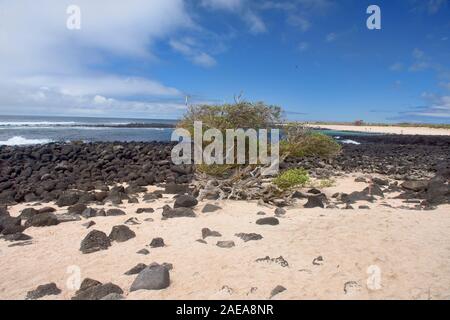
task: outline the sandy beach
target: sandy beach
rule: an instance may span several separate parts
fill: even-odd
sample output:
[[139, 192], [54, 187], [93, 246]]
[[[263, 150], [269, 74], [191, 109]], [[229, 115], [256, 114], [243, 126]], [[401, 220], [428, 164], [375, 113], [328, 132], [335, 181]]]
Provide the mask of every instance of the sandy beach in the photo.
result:
[[364, 126], [342, 125], [321, 124], [319, 125], [310, 124], [309, 126], [313, 128], [320, 129], [326, 129], [340, 131], [360, 132], [375, 133], [393, 134], [400, 135], [417, 135], [440, 136], [450, 136], [450, 129], [438, 128], [416, 127], [385, 126]]
[[[47, 296], [42, 299], [71, 299], [77, 288], [73, 288], [74, 270], [80, 270], [80, 280], [88, 277], [104, 283], [111, 282], [122, 288], [126, 299], [269, 299], [275, 286], [283, 286], [286, 290], [276, 295], [272, 299], [450, 299], [450, 205], [442, 205], [434, 210], [409, 210], [415, 205], [395, 198], [394, 193], [373, 203], [359, 202], [353, 205], [354, 210], [311, 208], [302, 207], [306, 200], [300, 198], [293, 206], [285, 208], [286, 214], [277, 217], [279, 225], [256, 225], [256, 220], [265, 217], [273, 217], [275, 207], [260, 206], [256, 201], [203, 201], [194, 208], [197, 218], [185, 218], [161, 219], [162, 206], [173, 203], [173, 196], [164, 194], [163, 198], [146, 204], [139, 196], [140, 204], [124, 204], [116, 206], [126, 212], [125, 216], [91, 218], [96, 224], [89, 229], [84, 226], [88, 219], [40, 228], [31, 227], [25, 231], [33, 240], [22, 246], [11, 246], [11, 242], [0, 240], [0, 299], [24, 299], [28, 291], [35, 289], [39, 285], [53, 282], [62, 290], [61, 294]], [[170, 286], [162, 290], [141, 290], [130, 292], [130, 287], [137, 275], [123, 275], [138, 263], [149, 264], [153, 262], [173, 264], [173, 268], [170, 272]], [[129, 226], [137, 236], [123, 243], [113, 242], [109, 249], [87, 254], [80, 253], [80, 242], [93, 228], [109, 234], [113, 226], [120, 225], [134, 216], [140, 224]], [[359, 191], [367, 187], [367, 182], [355, 182], [356, 173], [338, 178], [335, 185], [322, 190], [330, 199], [333, 193]], [[236, 236], [237, 233], [256, 233], [263, 237], [259, 240], [245, 242]], [[219, 232], [222, 236], [205, 238], [206, 243], [200, 243], [203, 227]], [[154, 237], [164, 238], [165, 247], [150, 249], [149, 244]], [[209, 213], [201, 213], [206, 202], [218, 205], [222, 209]], [[12, 216], [17, 216], [28, 204], [20, 204], [8, 208]], [[216, 245], [217, 241], [234, 241], [235, 247], [221, 248]], [[154, 213], [136, 214], [136, 208], [151, 207], [155, 209]], [[136, 254], [143, 247], [151, 252], [147, 255]], [[369, 209], [360, 209], [358, 205], [368, 205]], [[64, 213], [64, 208], [58, 208], [56, 213]], [[109, 209], [108, 205], [93, 207]], [[262, 211], [266, 216], [257, 215]]]

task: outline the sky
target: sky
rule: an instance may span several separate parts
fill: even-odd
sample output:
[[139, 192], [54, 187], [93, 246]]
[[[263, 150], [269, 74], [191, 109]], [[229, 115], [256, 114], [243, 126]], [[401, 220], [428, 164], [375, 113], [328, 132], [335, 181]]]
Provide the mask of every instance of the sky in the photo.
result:
[[[99, 0], [0, 0], [0, 115], [77, 116], [143, 118], [179, 118], [186, 109], [186, 100], [191, 104], [213, 104], [232, 103], [238, 95], [245, 101], [259, 101], [283, 107], [286, 119], [308, 121], [353, 121], [359, 119], [370, 122], [419, 122], [450, 123], [450, 0], [294, 0], [290, 1], [258, 0], [134, 0], [121, 1]], [[370, 15], [366, 11], [369, 5], [378, 5], [381, 11], [381, 30], [368, 30], [366, 22]], [[74, 20], [74, 12], [67, 9], [74, 4], [80, 11], [80, 20]], [[79, 21], [80, 29], [68, 28], [68, 22]]]

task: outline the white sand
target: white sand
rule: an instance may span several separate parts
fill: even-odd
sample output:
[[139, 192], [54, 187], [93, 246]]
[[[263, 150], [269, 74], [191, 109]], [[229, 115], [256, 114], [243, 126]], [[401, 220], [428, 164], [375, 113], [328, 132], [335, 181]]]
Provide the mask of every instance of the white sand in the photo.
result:
[[416, 127], [407, 127], [385, 126], [364, 126], [342, 125], [333, 125], [323, 124], [317, 125], [311, 124], [310, 127], [314, 128], [323, 129], [327, 129], [341, 131], [361, 132], [376, 133], [397, 134], [412, 135], [439, 135], [446, 136], [450, 135], [450, 129], [438, 128]]
[[[87, 230], [82, 225], [86, 220], [50, 227], [26, 229], [26, 233], [33, 237], [32, 244], [21, 247], [7, 247], [11, 243], [0, 240], [0, 299], [23, 299], [28, 291], [42, 284], [53, 282], [64, 292], [58, 296], [50, 296], [46, 299], [70, 299], [75, 293], [66, 284], [71, 275], [67, 268], [74, 265], [81, 269], [81, 279], [88, 277], [104, 282], [113, 282], [124, 290], [127, 299], [268, 299], [274, 286], [281, 285], [288, 289], [273, 299], [450, 299], [450, 206], [441, 206], [435, 211], [412, 211], [383, 207], [380, 200], [370, 210], [304, 209], [301, 201], [282, 218], [278, 226], [261, 226], [255, 224], [257, 211], [265, 211], [269, 217], [273, 215], [273, 209], [262, 207], [253, 202], [231, 201], [218, 203], [224, 209], [207, 215], [200, 212], [204, 203], [199, 204], [196, 210], [198, 218], [178, 218], [161, 221], [161, 209], [151, 214], [134, 214], [136, 207], [160, 208], [166, 201], [172, 203], [170, 196], [150, 204], [123, 205], [128, 216], [94, 218], [96, 225]], [[130, 227], [138, 236], [124, 243], [115, 243], [107, 250], [85, 255], [79, 251], [80, 242], [90, 230], [97, 229], [109, 234], [112, 226], [121, 224], [133, 215], [143, 224]], [[136, 276], [125, 276], [125, 272], [138, 263], [153, 263], [173, 263], [170, 288], [158, 291], [140, 291], [129, 293], [129, 289]], [[356, 183], [350, 178], [338, 179], [337, 186], [326, 189], [327, 193], [363, 190], [365, 183]], [[367, 287], [368, 270], [381, 270], [381, 288], [373, 291]], [[146, 246], [155, 237], [163, 237], [167, 247], [154, 249], [148, 248], [151, 254], [144, 256], [135, 253]], [[208, 245], [196, 242], [204, 227], [221, 232], [222, 238], [207, 238]], [[264, 239], [245, 243], [233, 234], [242, 232], [262, 234]], [[265, 256], [276, 258], [283, 255], [290, 267], [283, 268], [279, 264], [254, 261]], [[220, 248], [215, 245], [218, 240], [233, 240], [237, 245], [229, 249]], [[344, 293], [345, 282], [356, 281], [356, 286]], [[312, 261], [319, 256], [323, 257], [323, 265], [313, 265]], [[15, 216], [24, 206], [10, 208]], [[385, 200], [394, 205], [402, 204], [400, 200]], [[150, 216], [155, 222], [143, 222]]]

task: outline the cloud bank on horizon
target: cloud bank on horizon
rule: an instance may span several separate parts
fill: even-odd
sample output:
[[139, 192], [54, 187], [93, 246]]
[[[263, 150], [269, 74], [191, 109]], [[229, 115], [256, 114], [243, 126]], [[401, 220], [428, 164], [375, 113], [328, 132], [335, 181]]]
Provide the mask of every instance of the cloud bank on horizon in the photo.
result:
[[[446, 0], [373, 1], [345, 0], [341, 1], [321, 0], [263, 1], [249, 0], [131, 0], [126, 1], [90, 0], [0, 0], [0, 114], [94, 116], [161, 118], [178, 118], [185, 110], [185, 96], [192, 103], [220, 103], [233, 101], [234, 94], [243, 91], [246, 99], [263, 101], [284, 107], [288, 118], [307, 120], [348, 121], [359, 119], [370, 121], [399, 121], [450, 122], [450, 2]], [[371, 4], [379, 4], [382, 14], [382, 30], [366, 29], [366, 9]], [[69, 30], [66, 25], [69, 15], [66, 11], [71, 4], [81, 9], [81, 30]]]

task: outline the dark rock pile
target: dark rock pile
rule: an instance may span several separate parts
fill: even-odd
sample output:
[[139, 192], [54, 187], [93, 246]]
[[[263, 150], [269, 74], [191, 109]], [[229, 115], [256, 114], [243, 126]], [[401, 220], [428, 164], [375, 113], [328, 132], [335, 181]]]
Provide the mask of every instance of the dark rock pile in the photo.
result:
[[[116, 204], [124, 199], [118, 194], [106, 194], [109, 190], [107, 185], [125, 182], [129, 183], [134, 192], [138, 191], [140, 187], [163, 182], [180, 184], [189, 182], [192, 178], [192, 166], [174, 166], [171, 161], [171, 150], [174, 144], [157, 142], [143, 143], [131, 142], [129, 143], [81, 143], [59, 144], [55, 143], [43, 145], [14, 147], [8, 146], [0, 146], [0, 203], [47, 201], [57, 200], [58, 206], [70, 206], [88, 201], [102, 201], [109, 197], [110, 201]], [[72, 189], [81, 190], [77, 193], [71, 192], [64, 192]], [[104, 191], [93, 194], [94, 189]]]
[[333, 159], [325, 160], [313, 157], [300, 159], [296, 158], [289, 158], [281, 164], [281, 168], [302, 167], [319, 177], [326, 178], [333, 176], [337, 171], [375, 173], [389, 175], [401, 180], [419, 179], [432, 177], [436, 173], [445, 170], [450, 173], [450, 137], [385, 135], [359, 136], [342, 136], [341, 139], [350, 139], [361, 143], [360, 145], [348, 144], [343, 144], [342, 153]]
[[[10, 204], [20, 202], [44, 202], [55, 201], [59, 207], [71, 206], [73, 211], [83, 213], [86, 208], [85, 204], [92, 202], [110, 203], [116, 205], [126, 202], [136, 203], [135, 193], [144, 192], [143, 186], [165, 183], [165, 193], [178, 194], [189, 192], [189, 183], [193, 177], [193, 166], [187, 165], [173, 166], [171, 158], [172, 143], [155, 142], [145, 143], [134, 142], [122, 143], [76, 143], [62, 144], [54, 143], [45, 145], [13, 147], [7, 146], [0, 146], [0, 204]], [[353, 136], [344, 137], [361, 143], [360, 145], [344, 144], [342, 153], [332, 159], [326, 160], [314, 157], [302, 158], [288, 158], [280, 165], [281, 169], [293, 167], [302, 167], [308, 170], [313, 177], [328, 178], [339, 172], [357, 172], [385, 174], [399, 180], [417, 180], [430, 179], [436, 174], [449, 178], [450, 174], [450, 137], [404, 136], [379, 135], [375, 136]], [[196, 200], [188, 197], [180, 197], [177, 201], [173, 212], [167, 211], [167, 216], [183, 216], [189, 213], [176, 207], [188, 208], [196, 205]], [[144, 202], [151, 202], [159, 198], [160, 194], [152, 193], [144, 195]], [[129, 188], [120, 187], [108, 188], [117, 183], [129, 183]], [[95, 212], [89, 211], [86, 215], [93, 216]]]

